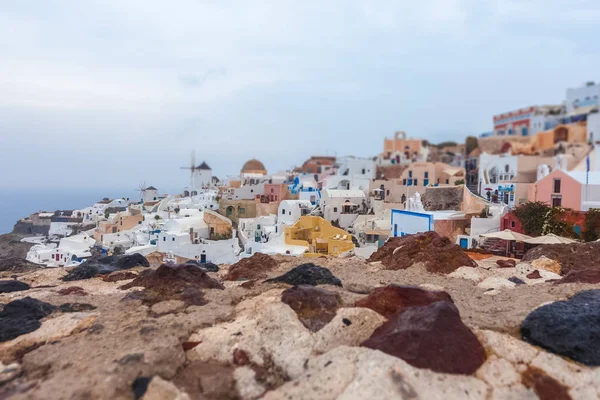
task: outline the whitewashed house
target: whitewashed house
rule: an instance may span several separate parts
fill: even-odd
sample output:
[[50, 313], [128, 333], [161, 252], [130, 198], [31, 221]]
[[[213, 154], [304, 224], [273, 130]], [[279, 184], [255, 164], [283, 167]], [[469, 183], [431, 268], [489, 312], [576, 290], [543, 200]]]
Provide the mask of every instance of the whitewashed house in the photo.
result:
[[47, 245], [40, 244], [32, 247], [27, 254], [26, 259], [34, 263], [41, 264], [51, 267], [68, 266], [77, 265], [85, 259], [91, 256], [91, 249], [95, 244], [95, 240], [86, 233], [82, 233], [73, 236], [61, 239], [58, 245], [52, 243]]
[[313, 208], [312, 204], [308, 201], [304, 200], [284, 200], [279, 203], [277, 219], [278, 224], [292, 226], [298, 221], [300, 217], [305, 215], [309, 215]]
[[159, 200], [159, 196], [157, 188], [154, 187], [154, 186], [150, 186], [142, 190], [142, 199], [143, 203], [149, 203], [154, 202]]
[[371, 181], [376, 177], [376, 165], [374, 160], [367, 158], [346, 157], [338, 159], [339, 166], [335, 175], [326, 177], [323, 183], [323, 188], [343, 190], [359, 190], [368, 191], [370, 186]]
[[323, 217], [330, 222], [336, 221], [342, 229], [350, 227], [358, 216], [359, 212], [366, 211], [367, 205], [367, 200], [364, 190], [350, 190], [326, 189], [322, 191], [322, 197], [320, 203], [320, 207], [323, 212]]

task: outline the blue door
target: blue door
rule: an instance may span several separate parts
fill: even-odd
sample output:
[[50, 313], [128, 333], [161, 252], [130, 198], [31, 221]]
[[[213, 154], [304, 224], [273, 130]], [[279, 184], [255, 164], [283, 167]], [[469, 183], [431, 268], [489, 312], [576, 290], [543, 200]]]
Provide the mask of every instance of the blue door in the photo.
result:
[[394, 237], [397, 237], [398, 235], [398, 228], [397, 224], [394, 224]]
[[460, 241], [460, 247], [464, 249], [467, 249], [468, 247], [468, 239], [466, 238], [461, 238]]

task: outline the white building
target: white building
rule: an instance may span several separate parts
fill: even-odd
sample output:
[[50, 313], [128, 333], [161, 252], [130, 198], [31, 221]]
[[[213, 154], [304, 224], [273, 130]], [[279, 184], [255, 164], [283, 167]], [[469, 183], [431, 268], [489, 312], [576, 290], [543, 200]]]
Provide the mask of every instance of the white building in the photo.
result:
[[293, 183], [288, 186], [288, 190], [293, 194], [298, 194], [300, 200], [310, 201], [313, 206], [315, 206], [319, 204], [321, 196], [320, 190], [318, 188], [318, 184], [313, 175], [303, 174], [295, 178]]
[[154, 202], [159, 200], [159, 196], [158, 191], [155, 187], [151, 186], [148, 187], [142, 190], [142, 201], [143, 203], [147, 203]]
[[312, 210], [313, 206], [309, 201], [303, 200], [284, 200], [280, 202], [278, 209], [278, 214], [277, 216], [279, 224], [291, 226], [297, 222], [301, 216], [309, 215]]
[[376, 177], [376, 167], [374, 159], [365, 158], [346, 157], [338, 159], [339, 166], [335, 175], [326, 177], [323, 183], [323, 188], [345, 190], [352, 190], [356, 189], [365, 191], [369, 191], [370, 182]]
[[569, 88], [566, 92], [566, 102], [567, 112], [569, 115], [582, 114], [586, 114], [593, 110], [598, 108], [599, 104], [600, 90], [600, 84], [596, 84], [595, 82], [587, 82], [584, 86], [576, 88]]
[[339, 226], [343, 228], [350, 227], [354, 221], [358, 216], [359, 211], [366, 211], [367, 199], [364, 191], [356, 189], [354, 190], [346, 190], [326, 189], [322, 191], [320, 207], [323, 212], [324, 219], [330, 221], [338, 221]]
[[95, 241], [92, 237], [85, 233], [81, 233], [67, 238], [62, 238], [57, 246], [53, 243], [46, 245], [41, 244], [35, 245], [30, 249], [26, 257], [27, 260], [34, 263], [41, 264], [51, 267], [68, 266], [77, 265], [85, 259], [91, 256], [90, 249], [94, 246]]

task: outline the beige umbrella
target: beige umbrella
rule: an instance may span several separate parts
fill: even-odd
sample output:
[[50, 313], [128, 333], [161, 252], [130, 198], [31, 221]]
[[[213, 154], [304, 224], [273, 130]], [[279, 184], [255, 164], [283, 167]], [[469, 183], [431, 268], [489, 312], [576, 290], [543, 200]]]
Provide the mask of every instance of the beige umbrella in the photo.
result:
[[562, 237], [551, 233], [546, 235], [532, 238], [524, 241], [525, 243], [534, 244], [568, 244], [578, 242], [575, 240], [570, 238]]
[[507, 244], [506, 254], [510, 253], [509, 252], [510, 241], [518, 241], [523, 242], [533, 237], [515, 232], [508, 229], [503, 230], [505, 231], [494, 232], [480, 235], [483, 237], [490, 238], [495, 238], [505, 240]]
[[501, 231], [484, 234], [480, 235], [487, 238], [495, 238], [504, 240], [509, 241], [519, 241], [523, 242], [533, 238], [527, 235], [521, 234], [517, 232], [512, 231], [508, 229]]

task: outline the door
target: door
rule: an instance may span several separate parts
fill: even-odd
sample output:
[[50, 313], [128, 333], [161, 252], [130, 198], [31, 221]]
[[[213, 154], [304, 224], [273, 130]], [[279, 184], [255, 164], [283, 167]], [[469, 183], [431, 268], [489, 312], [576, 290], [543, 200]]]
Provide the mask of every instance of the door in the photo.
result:
[[394, 224], [394, 237], [397, 237], [398, 235], [398, 228], [397, 224]]
[[468, 239], [466, 238], [461, 238], [460, 241], [460, 247], [464, 249], [467, 249], [468, 247]]
[[206, 263], [206, 254], [201, 254], [200, 259], [200, 263]]

